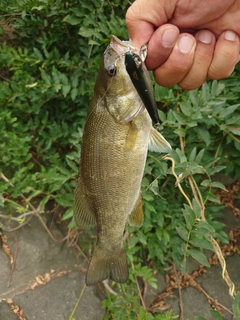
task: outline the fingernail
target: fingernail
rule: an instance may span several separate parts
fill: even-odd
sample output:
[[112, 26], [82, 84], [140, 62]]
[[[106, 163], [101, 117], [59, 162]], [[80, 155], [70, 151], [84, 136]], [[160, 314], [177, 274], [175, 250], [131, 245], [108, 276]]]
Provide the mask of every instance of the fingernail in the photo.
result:
[[176, 40], [178, 35], [178, 31], [175, 29], [168, 29], [166, 30], [165, 30], [162, 36], [161, 42], [163, 46], [163, 47], [168, 48], [170, 48], [174, 46]]
[[190, 53], [191, 50], [193, 46], [194, 42], [192, 38], [185, 35], [185, 36], [180, 37], [178, 41], [178, 45], [177, 43], [180, 52], [185, 53]]
[[233, 41], [236, 39], [236, 33], [232, 31], [226, 31], [224, 35], [224, 37], [226, 40]]
[[196, 38], [201, 42], [206, 44], [210, 44], [212, 41], [212, 33], [207, 30], [202, 30], [204, 31], [200, 31], [197, 35]]

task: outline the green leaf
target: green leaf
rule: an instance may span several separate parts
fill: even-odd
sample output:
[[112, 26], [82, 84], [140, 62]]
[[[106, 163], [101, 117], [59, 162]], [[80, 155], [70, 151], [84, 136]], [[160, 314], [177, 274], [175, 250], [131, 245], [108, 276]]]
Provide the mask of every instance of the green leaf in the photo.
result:
[[75, 221], [74, 220], [70, 222], [67, 227], [70, 228], [78, 228], [78, 227]]
[[176, 119], [178, 122], [179, 123], [183, 125], [186, 125], [188, 123], [188, 119], [187, 116], [184, 115], [180, 113], [178, 113], [174, 111], [173, 110], [173, 114]]
[[63, 95], [65, 98], [71, 89], [71, 86], [69, 85], [63, 85], [62, 88]]
[[166, 120], [166, 115], [163, 111], [159, 110], [158, 111], [160, 120], [163, 122], [167, 121]]
[[73, 208], [69, 208], [63, 215], [62, 220], [66, 220], [73, 217]]
[[49, 200], [51, 195], [48, 195], [46, 196], [41, 200], [39, 205], [40, 209], [40, 211], [43, 211], [45, 207], [45, 205], [48, 201]]
[[181, 128], [178, 128], [174, 130], [174, 133], [181, 137], [185, 137], [186, 136], [186, 132], [185, 129]]
[[201, 93], [202, 99], [204, 102], [208, 102], [209, 98], [209, 85], [206, 81], [202, 86], [202, 90]]
[[44, 80], [47, 85], [50, 85], [51, 83], [51, 78], [46, 72], [44, 69], [40, 68], [41, 75], [43, 80]]
[[227, 126], [227, 129], [231, 132], [236, 135], [240, 135], [240, 127]]
[[194, 147], [191, 152], [189, 158], [189, 162], [194, 162], [194, 161], [196, 157], [196, 151], [197, 151], [196, 147]]
[[200, 150], [196, 157], [195, 162], [198, 164], [200, 164], [205, 151], [205, 149], [201, 149], [203, 150]]
[[221, 203], [219, 198], [213, 194], [212, 193], [208, 193], [207, 198], [208, 200], [213, 202], [221, 204], [219, 203]]
[[210, 264], [209, 264], [207, 259], [205, 255], [200, 251], [195, 249], [191, 249], [187, 251], [193, 258], [201, 264], [205, 266], [210, 267]]
[[179, 157], [180, 161], [180, 163], [188, 162], [187, 161], [187, 159], [185, 155], [180, 149], [176, 148], [176, 150], [175, 150]]
[[225, 87], [225, 84], [222, 82], [217, 82], [216, 95], [217, 96], [221, 94]]
[[226, 188], [222, 183], [218, 182], [212, 182], [211, 185], [211, 187], [218, 188], [226, 191]]
[[223, 119], [227, 117], [228, 115], [233, 113], [240, 105], [240, 104], [234, 104], [236, 105], [232, 105], [228, 107], [225, 109], [221, 110], [220, 114], [219, 112], [219, 117]]
[[201, 209], [198, 203], [194, 198], [192, 201], [193, 208], [196, 218], [199, 218], [197, 219], [201, 218]]
[[200, 248], [214, 251], [214, 248], [210, 241], [208, 241], [204, 239], [203, 239], [194, 238], [190, 240], [190, 243], [196, 247], [199, 247]]
[[225, 320], [217, 310], [210, 309], [208, 310], [212, 318], [212, 319], [217, 320]]
[[71, 91], [71, 99], [74, 101], [76, 98], [78, 93], [78, 89], [77, 88], [73, 88]]
[[236, 296], [233, 302], [232, 306], [234, 315], [237, 318], [235, 319], [240, 319], [240, 291], [238, 291]]
[[184, 204], [184, 209], [182, 209], [183, 214], [188, 228], [190, 230], [193, 226], [195, 222], [196, 218], [195, 212], [191, 209], [188, 205]]
[[205, 127], [202, 127], [198, 126], [197, 131], [197, 132], [199, 139], [203, 140], [205, 142], [206, 146], [210, 146], [209, 145], [211, 141], [210, 140], [210, 135], [208, 131]]
[[215, 230], [207, 221], [201, 220], [200, 220], [194, 228], [194, 232], [197, 233], [205, 235], [209, 235], [211, 236], [215, 234]]
[[188, 241], [188, 230], [181, 226], [177, 227], [176, 228], [176, 229], [178, 233], [183, 240]]
[[189, 104], [181, 103], [180, 106], [181, 110], [185, 116], [189, 116], [187, 117], [191, 116], [192, 112], [192, 108]]
[[201, 182], [201, 186], [206, 187], [207, 187], [211, 184], [211, 180], [207, 179], [206, 179]]
[[199, 106], [199, 98], [197, 94], [196, 90], [193, 90], [189, 92], [189, 97], [191, 102], [195, 108], [198, 108]]
[[65, 22], [69, 23], [71, 25], [75, 25], [82, 24], [83, 19], [81, 18], [83, 17], [78, 17], [74, 15], [68, 15], [62, 20]]

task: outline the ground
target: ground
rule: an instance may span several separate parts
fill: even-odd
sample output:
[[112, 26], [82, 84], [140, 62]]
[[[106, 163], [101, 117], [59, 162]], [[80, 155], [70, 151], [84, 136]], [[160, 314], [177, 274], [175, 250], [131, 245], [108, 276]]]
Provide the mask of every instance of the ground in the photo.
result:
[[[33, 216], [28, 224], [14, 231], [8, 231], [3, 228], [0, 235], [2, 246], [0, 253], [0, 320], [68, 320], [78, 300], [80, 294], [84, 287], [85, 276], [87, 261], [77, 248], [66, 240], [60, 241], [66, 236], [67, 228], [63, 223], [58, 224], [58, 219], [54, 219], [52, 214], [46, 213], [41, 216], [52, 235], [51, 237], [37, 216]], [[181, 314], [184, 320], [194, 318], [194, 316], [203, 316], [208, 320], [212, 319], [208, 311], [210, 307], [219, 309], [227, 320], [232, 318], [231, 309], [232, 299], [228, 292], [228, 287], [222, 277], [222, 270], [216, 258], [209, 253], [210, 269], [199, 266], [195, 261], [190, 261], [190, 274], [183, 276], [174, 269], [163, 276], [157, 275], [158, 281], [158, 290], [149, 289], [145, 297], [145, 304], [154, 308], [172, 308], [176, 314]], [[228, 198], [220, 195], [225, 205], [223, 221], [226, 225], [226, 230], [231, 240], [229, 245], [222, 246], [222, 252], [224, 253], [230, 277], [239, 290], [240, 284], [240, 252], [239, 247], [240, 241], [239, 237], [240, 231], [240, 201], [235, 199], [239, 183], [229, 186], [230, 192]], [[99, 287], [87, 287], [84, 291], [74, 315], [75, 320], [103, 320], [105, 312], [101, 306], [101, 302], [99, 298]], [[4, 219], [4, 226], [8, 225]]]

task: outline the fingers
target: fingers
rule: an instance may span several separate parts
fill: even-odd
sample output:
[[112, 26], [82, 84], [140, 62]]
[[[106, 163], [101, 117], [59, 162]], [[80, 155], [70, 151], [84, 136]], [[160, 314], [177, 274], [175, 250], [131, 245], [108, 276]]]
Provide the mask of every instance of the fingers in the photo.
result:
[[155, 69], [164, 63], [168, 58], [171, 53], [179, 35], [179, 30], [176, 26], [169, 24], [165, 24], [158, 28], [153, 34], [151, 38], [148, 43], [148, 53], [147, 58], [145, 62], [148, 69], [152, 70]]
[[208, 74], [209, 68], [211, 64], [214, 52], [215, 42], [216, 42], [215, 37], [209, 30], [203, 30], [196, 33], [195, 36], [197, 43], [196, 48], [194, 54], [193, 62], [190, 69], [183, 79], [179, 83], [180, 87], [184, 88], [189, 90], [194, 89], [202, 85], [206, 80]]
[[239, 38], [235, 32], [231, 31], [224, 31], [220, 36], [216, 44], [213, 57], [208, 73], [208, 77], [211, 79], [219, 79], [227, 77], [232, 73], [236, 65], [239, 60]]
[[[205, 82], [207, 77], [211, 79], [219, 79], [227, 77], [232, 73], [236, 64], [239, 60], [239, 49], [240, 43], [239, 38], [233, 31], [226, 31], [221, 35], [217, 41], [214, 34], [208, 30], [203, 30], [199, 31], [193, 36], [187, 33], [183, 33], [179, 34], [177, 29], [169, 24], [166, 24], [157, 29], [151, 38], [148, 45], [149, 50], [146, 64], [149, 69], [153, 69], [156, 82], [160, 85], [167, 87], [177, 84], [184, 89], [191, 90], [199, 87]], [[164, 34], [168, 35], [168, 37], [164, 37]], [[166, 38], [168, 42], [164, 42]]]
[[181, 33], [178, 37], [176, 42], [170, 54], [165, 62], [161, 66], [154, 69], [154, 76], [157, 83], [163, 86], [171, 86], [177, 83], [180, 83], [188, 73], [191, 68], [193, 63], [196, 46], [196, 42], [195, 37], [191, 35], [186, 33]]

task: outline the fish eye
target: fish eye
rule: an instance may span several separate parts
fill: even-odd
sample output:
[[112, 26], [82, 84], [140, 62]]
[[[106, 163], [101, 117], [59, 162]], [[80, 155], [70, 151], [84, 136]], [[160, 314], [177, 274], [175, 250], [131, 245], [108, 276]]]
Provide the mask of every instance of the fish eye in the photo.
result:
[[108, 65], [110, 66], [106, 66], [108, 67], [106, 68], [108, 76], [112, 77], [116, 75], [117, 67], [114, 65]]

